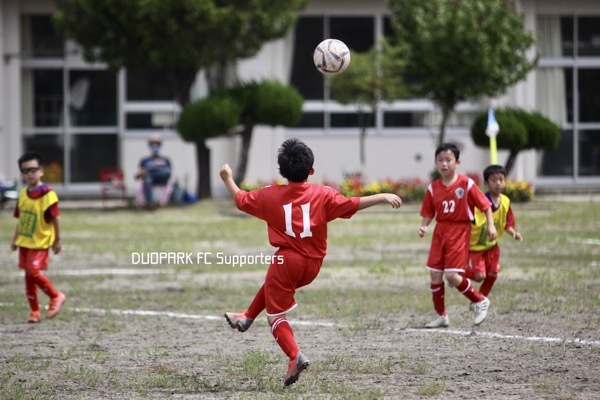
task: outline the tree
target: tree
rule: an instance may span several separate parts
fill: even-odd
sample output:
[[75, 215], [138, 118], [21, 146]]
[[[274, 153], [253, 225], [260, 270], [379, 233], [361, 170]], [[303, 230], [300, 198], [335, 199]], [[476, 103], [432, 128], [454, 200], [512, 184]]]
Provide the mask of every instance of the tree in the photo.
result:
[[[549, 119], [538, 112], [529, 112], [525, 110], [517, 108], [506, 108], [495, 111], [496, 119], [500, 127], [500, 131], [497, 137], [497, 148], [509, 150], [509, 156], [506, 162], [505, 168], [508, 174], [511, 172], [517, 157], [520, 151], [529, 149], [544, 150], [554, 150], [558, 145], [560, 140], [561, 132], [560, 127]], [[472, 138], [475, 144], [480, 147], [489, 147], [489, 137], [485, 134], [488, 116], [486, 112], [479, 115], [474, 122], [471, 129]]]
[[242, 109], [241, 116], [241, 129], [239, 133], [242, 139], [239, 159], [235, 175], [235, 180], [238, 185], [245, 179], [252, 136], [255, 125], [286, 126], [292, 126], [298, 123], [302, 115], [303, 98], [295, 88], [273, 80], [268, 80], [261, 82], [251, 82], [238, 85], [225, 93], [238, 102]]
[[451, 113], [459, 102], [476, 99], [482, 96], [494, 97], [503, 93], [511, 86], [523, 79], [537, 64], [537, 58], [530, 60], [526, 54], [535, 41], [534, 34], [525, 31], [523, 17], [515, 11], [515, 1], [509, 0], [389, 0], [389, 7], [391, 11], [395, 37], [399, 42], [407, 45], [407, 72], [419, 82], [415, 90], [433, 101], [443, 112], [437, 144], [444, 142], [446, 125]]
[[[56, 28], [67, 38], [72, 39], [81, 45], [84, 58], [88, 61], [101, 61], [116, 69], [122, 68], [135, 69], [151, 68], [164, 71], [165, 77], [172, 89], [174, 97], [183, 108], [190, 102], [190, 90], [199, 70], [206, 68], [212, 72], [209, 87], [213, 90], [226, 87], [229, 68], [236, 60], [250, 57], [256, 54], [265, 42], [283, 37], [296, 20], [298, 14], [307, 4], [309, 0], [289, 0], [284, 2], [267, 0], [232, 0], [225, 2], [217, 0], [179, 0], [175, 1], [155, 0], [56, 0], [57, 10], [54, 16]], [[210, 170], [199, 169], [198, 198], [210, 197]], [[208, 160], [198, 164], [208, 166]]]
[[404, 64], [401, 48], [390, 46], [387, 42], [383, 41], [380, 48], [373, 47], [366, 52], [359, 53], [351, 51], [351, 63], [342, 76], [328, 77], [333, 99], [344, 105], [355, 104], [358, 109], [359, 127], [360, 131], [359, 140], [359, 155], [361, 170], [366, 166], [365, 141], [367, 129], [371, 126], [381, 101], [399, 99], [408, 95], [408, 90], [402, 78]]
[[[196, 144], [198, 169], [202, 171], [208, 171], [210, 168], [210, 150], [206, 144], [206, 140], [212, 137], [218, 136], [236, 126], [240, 119], [242, 108], [238, 103], [229, 97], [211, 96], [212, 97], [198, 100], [185, 106], [181, 113], [178, 121], [177, 128], [183, 139]], [[205, 186], [210, 184], [210, 180], [207, 184], [208, 174], [202, 174], [199, 178], [199, 185]]]

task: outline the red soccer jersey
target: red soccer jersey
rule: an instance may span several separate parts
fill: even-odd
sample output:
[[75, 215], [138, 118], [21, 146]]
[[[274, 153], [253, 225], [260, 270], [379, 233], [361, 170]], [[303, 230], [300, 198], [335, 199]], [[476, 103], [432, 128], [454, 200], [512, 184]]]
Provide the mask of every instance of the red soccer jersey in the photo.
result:
[[286, 185], [276, 185], [267, 187], [249, 192], [239, 191], [234, 199], [238, 209], [265, 221], [268, 227], [268, 235], [271, 245], [280, 248], [290, 248], [307, 257], [321, 259], [326, 255], [327, 243], [327, 223], [337, 218], [349, 218], [357, 212], [360, 199], [356, 197], [348, 198], [329, 187], [317, 184], [290, 182]]
[[491, 202], [486, 196], [477, 186], [471, 178], [459, 174], [457, 179], [451, 186], [444, 186], [441, 179], [437, 179], [428, 186], [421, 209], [421, 217], [435, 218], [437, 222], [471, 222], [474, 218], [474, 206], [483, 211], [487, 210], [491, 206]]

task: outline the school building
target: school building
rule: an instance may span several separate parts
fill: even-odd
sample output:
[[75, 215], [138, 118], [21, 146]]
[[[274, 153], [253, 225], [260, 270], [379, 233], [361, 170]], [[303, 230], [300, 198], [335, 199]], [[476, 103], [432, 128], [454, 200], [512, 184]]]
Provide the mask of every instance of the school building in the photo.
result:
[[[0, 93], [0, 179], [19, 179], [17, 160], [22, 151], [33, 149], [42, 152], [46, 159], [46, 180], [63, 196], [99, 197], [99, 168], [116, 165], [124, 170], [129, 194], [134, 194], [137, 183], [132, 179], [140, 159], [149, 154], [146, 142], [152, 134], [160, 134], [164, 142], [162, 153], [173, 160], [175, 180], [190, 191], [195, 191], [197, 178], [195, 146], [182, 141], [173, 127], [180, 110], [160, 74], [152, 71], [129, 73], [125, 70], [112, 72], [104, 64], [86, 64], [76, 43], [61, 41], [53, 31], [51, 16], [55, 6], [53, 0], [0, 0]], [[339, 38], [357, 51], [365, 51], [390, 31], [389, 13], [384, 0], [313, 0], [303, 12], [295, 28], [283, 39], [266, 44], [257, 57], [239, 62], [238, 72], [241, 79], [273, 78], [294, 85], [305, 98], [302, 122], [293, 128], [259, 126], [255, 129], [246, 179], [251, 182], [278, 178], [276, 151], [283, 140], [290, 137], [302, 138], [314, 150], [316, 158], [314, 181], [341, 181], [346, 174], [361, 171], [367, 180], [413, 178], [427, 179], [433, 168], [434, 150], [441, 113], [429, 100], [417, 98], [382, 104], [366, 137], [366, 166], [361, 170], [359, 159], [359, 133], [356, 108], [335, 103], [323, 78], [312, 65], [312, 50], [325, 37]], [[600, 188], [600, 2], [595, 0], [521, 0], [516, 3], [525, 16], [527, 28], [536, 33], [538, 40], [530, 55], [540, 54], [539, 67], [503, 96], [459, 105], [449, 124], [447, 139], [463, 147], [461, 172], [481, 171], [490, 161], [488, 150], [475, 147], [470, 136], [470, 126], [477, 114], [488, 109], [509, 105], [540, 111], [562, 126], [562, 135], [559, 148], [551, 152], [529, 150], [519, 154], [511, 179], [531, 181], [539, 189], [585, 190]], [[220, 166], [227, 161], [235, 168], [240, 143], [237, 137], [210, 139], [212, 192], [215, 197], [226, 194], [218, 175]], [[206, 96], [205, 75], [199, 72], [191, 98]], [[504, 163], [508, 153], [500, 151], [499, 162]]]

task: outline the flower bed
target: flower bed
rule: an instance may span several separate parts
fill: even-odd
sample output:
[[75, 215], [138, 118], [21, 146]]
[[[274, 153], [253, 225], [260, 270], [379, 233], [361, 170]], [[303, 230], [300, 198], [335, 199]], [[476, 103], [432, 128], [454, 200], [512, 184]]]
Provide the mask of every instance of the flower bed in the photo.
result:
[[[324, 179], [323, 184], [333, 188], [342, 194], [347, 197], [357, 197], [370, 195], [380, 193], [395, 193], [399, 195], [404, 202], [422, 202], [429, 182], [419, 178], [404, 178], [397, 180], [388, 179], [380, 180], [374, 180], [366, 183], [360, 173], [347, 176], [342, 182], [336, 182]], [[506, 185], [505, 194], [510, 198], [512, 202], [526, 202], [532, 200], [534, 193], [534, 189], [532, 184], [524, 181], [509, 181]], [[260, 180], [255, 183], [244, 181], [241, 186], [241, 189], [248, 191], [257, 189], [268, 185], [285, 184], [282, 180], [277, 179], [270, 181], [266, 181]], [[486, 191], [481, 178], [477, 173], [470, 172], [466, 174], [473, 179], [481, 188], [484, 192]]]

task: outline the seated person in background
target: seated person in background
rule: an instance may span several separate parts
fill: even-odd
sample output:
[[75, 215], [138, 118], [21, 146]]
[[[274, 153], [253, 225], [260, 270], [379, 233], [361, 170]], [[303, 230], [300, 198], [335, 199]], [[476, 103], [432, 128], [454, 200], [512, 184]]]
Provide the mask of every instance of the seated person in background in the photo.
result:
[[151, 151], [151, 156], [142, 159], [139, 165], [139, 169], [134, 178], [143, 180], [143, 189], [146, 205], [150, 206], [154, 204], [152, 188], [156, 185], [166, 185], [170, 179], [171, 173], [171, 164], [169, 159], [159, 154], [160, 148], [162, 144], [161, 138], [157, 135], [154, 135], [149, 138], [148, 144]]

